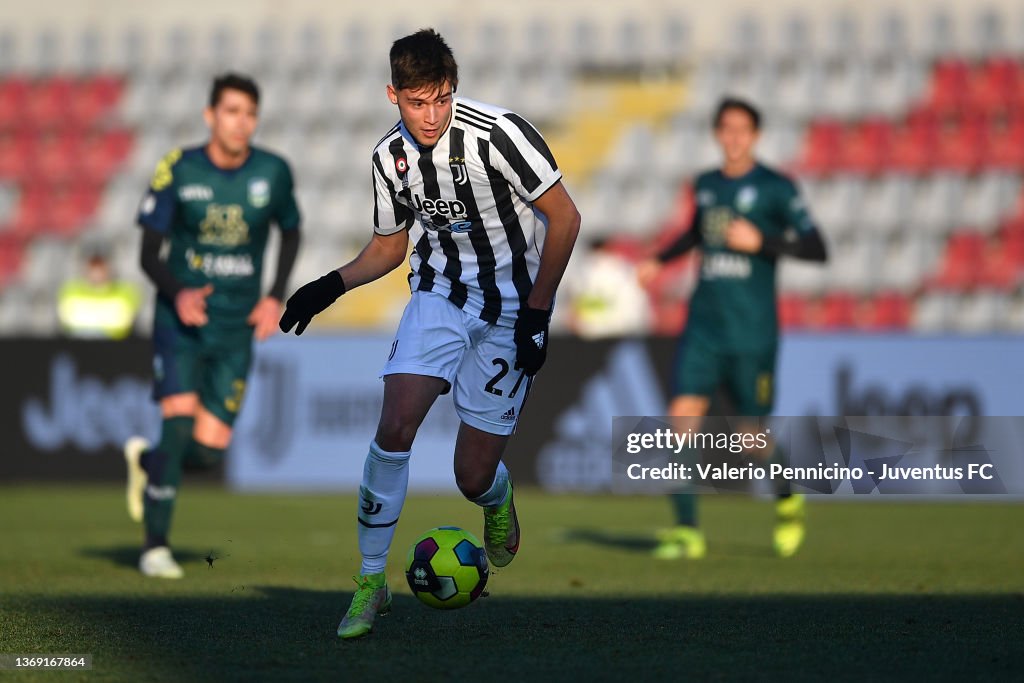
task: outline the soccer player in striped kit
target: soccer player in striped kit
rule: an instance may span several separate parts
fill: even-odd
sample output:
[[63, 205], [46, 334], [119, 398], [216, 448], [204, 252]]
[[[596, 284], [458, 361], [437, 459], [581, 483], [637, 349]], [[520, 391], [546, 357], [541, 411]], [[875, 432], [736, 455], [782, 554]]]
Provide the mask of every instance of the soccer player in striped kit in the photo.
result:
[[355, 638], [370, 632], [376, 615], [388, 611], [392, 598], [384, 576], [387, 555], [407, 490], [409, 457], [416, 431], [437, 397], [452, 390], [461, 422], [454, 451], [455, 480], [463, 495], [484, 509], [484, 544], [492, 565], [507, 566], [519, 548], [520, 534], [509, 475], [501, 457], [519, 418], [533, 378], [545, 361], [553, 299], [579, 231], [580, 215], [561, 182], [561, 174], [544, 140], [532, 125], [512, 111], [455, 96], [459, 71], [451, 49], [435, 30], [425, 29], [394, 42], [390, 54], [392, 80], [386, 91], [401, 117], [373, 150], [374, 235], [355, 260], [300, 288], [288, 301], [280, 328], [301, 334], [312, 318], [347, 291], [377, 279], [403, 264], [412, 242], [410, 286], [412, 292], [381, 375], [385, 381], [383, 408], [378, 428], [365, 460], [358, 511], [358, 531], [362, 565], [351, 605], [337, 630], [341, 638]]

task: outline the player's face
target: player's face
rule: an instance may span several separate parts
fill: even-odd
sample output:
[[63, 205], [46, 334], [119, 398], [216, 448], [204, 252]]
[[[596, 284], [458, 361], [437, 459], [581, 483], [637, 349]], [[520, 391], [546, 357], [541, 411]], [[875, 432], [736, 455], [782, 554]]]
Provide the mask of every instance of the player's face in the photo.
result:
[[722, 115], [715, 130], [715, 137], [724, 154], [726, 163], [734, 163], [747, 161], [753, 158], [754, 148], [758, 140], [759, 134], [750, 115], [741, 109], [727, 109]]
[[439, 86], [427, 86], [422, 88], [397, 90], [389, 84], [387, 88], [388, 96], [392, 103], [398, 106], [403, 123], [419, 145], [430, 146], [435, 144], [448, 127], [452, 113], [452, 87], [446, 82]]
[[221, 94], [217, 106], [205, 110], [206, 122], [211, 132], [211, 141], [233, 157], [247, 152], [258, 123], [258, 107], [249, 95], [238, 90], [226, 89]]

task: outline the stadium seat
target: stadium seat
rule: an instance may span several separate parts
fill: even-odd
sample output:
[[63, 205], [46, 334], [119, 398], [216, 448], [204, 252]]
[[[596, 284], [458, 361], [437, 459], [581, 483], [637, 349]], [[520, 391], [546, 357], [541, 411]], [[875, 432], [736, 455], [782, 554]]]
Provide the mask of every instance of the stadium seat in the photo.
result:
[[936, 148], [933, 163], [936, 168], [960, 173], [975, 173], [981, 165], [985, 146], [986, 125], [976, 117], [962, 117], [947, 121], [938, 131]]
[[925, 333], [933, 333], [946, 331], [951, 328], [954, 315], [955, 301], [952, 295], [942, 292], [929, 292], [918, 298], [913, 308], [911, 320], [911, 326], [916, 332]]
[[978, 284], [986, 248], [985, 239], [981, 234], [973, 232], [957, 232], [950, 237], [939, 271], [932, 280], [931, 285], [944, 290], [963, 291], [971, 288]]
[[846, 127], [840, 140], [835, 167], [839, 170], [866, 175], [874, 175], [880, 172], [887, 163], [893, 135], [891, 126], [884, 120], [873, 119], [864, 121], [854, 125]]
[[949, 58], [938, 62], [932, 74], [932, 83], [928, 98], [928, 108], [941, 118], [954, 117], [961, 113], [971, 81], [971, 69], [966, 60], [954, 58]]
[[806, 140], [800, 157], [796, 163], [796, 169], [800, 172], [813, 175], [823, 174], [834, 169], [843, 138], [843, 127], [838, 121], [830, 120], [819, 120], [811, 124], [808, 128]]
[[778, 303], [778, 318], [781, 329], [786, 330], [794, 330], [801, 329], [807, 326], [808, 322], [808, 316], [807, 303], [805, 298], [799, 294], [793, 293], [784, 293], [779, 296]]
[[823, 329], [838, 330], [857, 328], [860, 315], [858, 311], [859, 306], [857, 298], [853, 294], [843, 291], [832, 291], [823, 297], [821, 303], [821, 318], [820, 323]]
[[0, 130], [8, 130], [25, 125], [26, 121], [27, 105], [31, 89], [30, 81], [26, 78], [9, 74], [0, 78]]
[[[20, 270], [23, 257], [23, 248], [21, 240], [6, 233], [0, 231], [0, 290], [5, 290], [17, 276]], [[17, 329], [16, 320], [13, 325], [8, 329]]]
[[957, 331], [974, 334], [987, 332], [997, 328], [1000, 320], [1005, 317], [1008, 306], [1008, 299], [1006, 295], [986, 290], [981, 290], [961, 297], [957, 307], [954, 322]]
[[861, 323], [866, 331], [886, 331], [905, 330], [909, 326], [911, 317], [911, 308], [909, 299], [903, 294], [898, 292], [886, 291], [878, 294], [873, 298], [867, 301]]
[[[986, 142], [984, 152], [984, 162], [986, 166], [1016, 171], [1024, 167], [1024, 107], [1018, 107], [1014, 116], [1006, 118], [998, 117], [991, 121], [986, 137]], [[1024, 87], [1018, 89], [1024, 91]]]

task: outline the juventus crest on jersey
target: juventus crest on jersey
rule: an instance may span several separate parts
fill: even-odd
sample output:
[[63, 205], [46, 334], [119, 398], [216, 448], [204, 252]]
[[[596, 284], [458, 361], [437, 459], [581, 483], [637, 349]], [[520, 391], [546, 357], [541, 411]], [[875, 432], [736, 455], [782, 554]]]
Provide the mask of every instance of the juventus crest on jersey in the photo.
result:
[[547, 221], [531, 204], [562, 177], [542, 136], [524, 119], [511, 111], [462, 98], [455, 98], [449, 128], [432, 148], [420, 147], [400, 122], [381, 140], [373, 151], [374, 223], [376, 233], [386, 236], [408, 228], [414, 248], [410, 259], [412, 291], [432, 291], [446, 296], [452, 303], [487, 322], [513, 327], [519, 308], [525, 306], [539, 267]]

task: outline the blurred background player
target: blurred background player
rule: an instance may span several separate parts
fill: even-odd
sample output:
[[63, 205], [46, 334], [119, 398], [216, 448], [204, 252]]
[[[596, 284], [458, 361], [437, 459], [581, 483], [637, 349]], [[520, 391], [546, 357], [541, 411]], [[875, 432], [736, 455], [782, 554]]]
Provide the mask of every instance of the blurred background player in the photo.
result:
[[[792, 180], [755, 160], [754, 149], [760, 133], [760, 113], [745, 100], [728, 98], [720, 102], [713, 119], [715, 137], [724, 157], [722, 167], [699, 175], [695, 183], [696, 209], [689, 229], [656, 257], [638, 265], [640, 283], [651, 284], [663, 264], [700, 245], [703, 254], [698, 284], [690, 302], [689, 316], [678, 346], [668, 414], [681, 419], [678, 430], [696, 429], [720, 386], [727, 392], [739, 416], [760, 417], [770, 414], [773, 406], [775, 370], [779, 336], [776, 306], [776, 260], [782, 256], [824, 262], [827, 250]], [[660, 559], [701, 558], [706, 552], [704, 534], [698, 529], [696, 498], [691, 492], [672, 496], [677, 525], [662, 532], [653, 556]], [[779, 556], [792, 556], [804, 540], [804, 496], [791, 494], [787, 483], [778, 482], [774, 547]], [[772, 443], [758, 456], [781, 460], [784, 454]]]
[[[154, 397], [159, 401], [163, 418], [159, 442], [153, 446], [137, 436], [124, 446], [128, 469], [128, 510], [133, 520], [145, 520], [145, 543], [138, 567], [147, 576], [178, 579], [184, 574], [169, 550], [168, 537], [176, 495], [183, 467], [208, 468], [219, 464], [230, 442], [233, 425], [242, 402], [251, 361], [253, 336], [261, 341], [275, 333], [287, 281], [298, 251], [300, 215], [293, 191], [293, 179], [288, 163], [278, 155], [250, 145], [258, 123], [259, 91], [254, 80], [231, 73], [214, 79], [204, 116], [211, 135], [206, 145], [170, 152], [158, 165], [137, 218], [143, 233], [140, 265], [157, 289], [153, 336], [154, 356]], [[260, 294], [265, 247], [272, 222], [282, 231], [276, 278], [267, 295]], [[171, 242], [166, 261], [159, 258], [163, 242]]]
[[84, 247], [85, 262], [82, 275], [66, 282], [61, 288], [58, 295], [58, 315], [63, 332], [70, 337], [94, 339], [123, 339], [131, 333], [140, 305], [141, 296], [138, 288], [132, 283], [115, 278], [108, 257], [108, 251], [105, 245], [94, 243]]
[[418, 429], [437, 397], [453, 390], [455, 407], [461, 422], [454, 451], [455, 480], [462, 494], [484, 510], [484, 544], [491, 563], [499, 568], [511, 562], [520, 545], [520, 533], [508, 470], [501, 459], [510, 436], [514, 432], [534, 376], [544, 363], [555, 291], [564, 272], [579, 230], [580, 216], [561, 182], [561, 173], [543, 138], [527, 121], [509, 110], [457, 97], [458, 67], [450, 48], [436, 31], [425, 29], [395, 41], [390, 51], [391, 81], [386, 90], [401, 117], [373, 151], [374, 236], [355, 260], [300, 288], [289, 300], [280, 328], [301, 334], [312, 319], [348, 290], [380, 278], [404, 263], [412, 241], [410, 285], [412, 292], [382, 374], [386, 381], [380, 423], [366, 458], [359, 492], [358, 537], [362, 560], [358, 588], [337, 632], [341, 638], [356, 638], [371, 632], [376, 614], [388, 611], [392, 600], [385, 576], [386, 559], [407, 493], [410, 451]]

